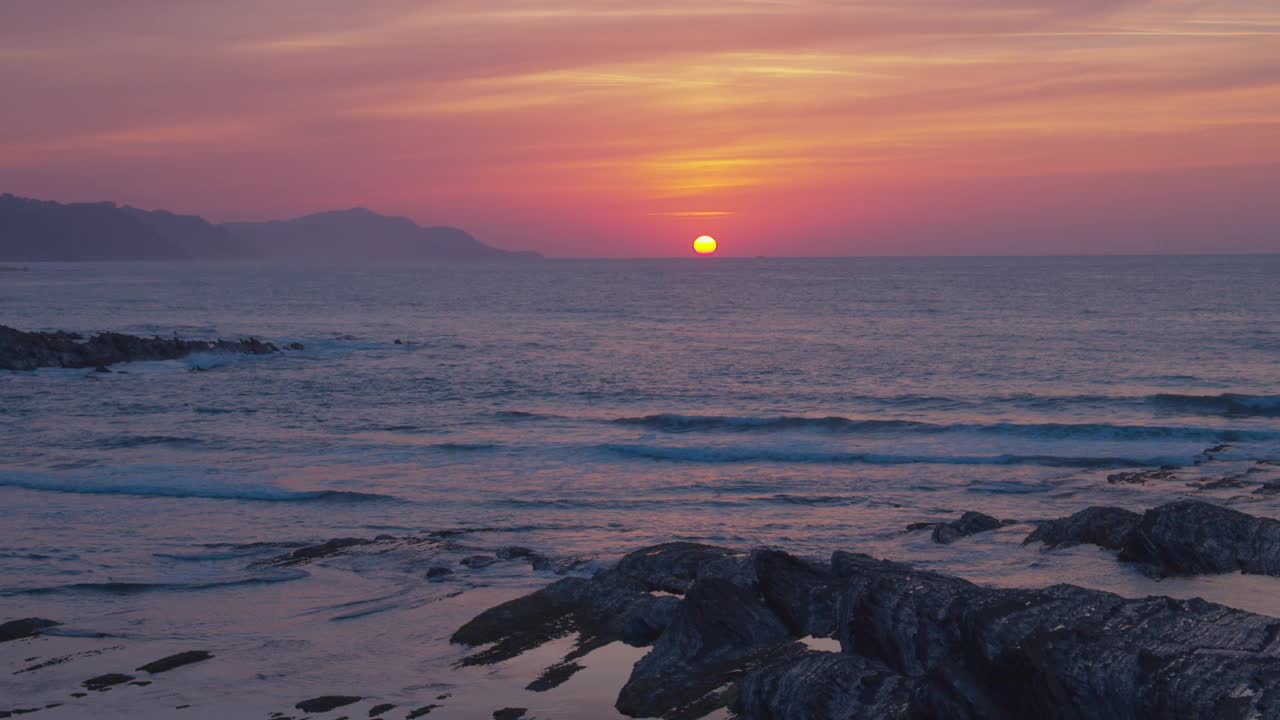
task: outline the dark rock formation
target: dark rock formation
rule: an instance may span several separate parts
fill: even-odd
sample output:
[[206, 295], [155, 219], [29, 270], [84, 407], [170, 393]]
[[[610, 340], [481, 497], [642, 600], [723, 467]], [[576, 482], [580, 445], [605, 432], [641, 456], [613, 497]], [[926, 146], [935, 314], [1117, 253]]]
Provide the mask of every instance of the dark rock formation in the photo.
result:
[[1081, 544], [1093, 544], [1118, 551], [1124, 544], [1127, 536], [1142, 518], [1138, 513], [1115, 507], [1095, 506], [1080, 511], [1068, 517], [1043, 523], [1024, 540], [1024, 544], [1039, 541], [1050, 547], [1068, 547]]
[[110, 673], [94, 677], [82, 682], [82, 686], [89, 690], [101, 691], [110, 687], [127, 683], [134, 680], [133, 676], [117, 673]]
[[1147, 510], [1143, 515], [1115, 507], [1092, 507], [1065, 518], [1044, 523], [1026, 538], [1025, 543], [1040, 541], [1050, 548], [1088, 543], [1120, 551], [1117, 559], [1137, 564], [1152, 576], [1166, 576], [1239, 572], [1280, 576], [1280, 521], [1257, 517], [1201, 501], [1184, 500]]
[[1280, 521], [1257, 517], [1200, 501], [1178, 501], [1147, 511], [1133, 531], [1129, 533], [1119, 556], [1121, 560], [1137, 563], [1153, 574], [1164, 576], [1235, 572], [1280, 576]]
[[539, 677], [527, 685], [526, 689], [535, 692], [541, 692], [555, 688], [564, 683], [575, 674], [586, 667], [576, 662], [569, 661], [555, 664], [545, 669]]
[[958, 520], [939, 524], [933, 527], [932, 540], [937, 543], [950, 544], [959, 539], [970, 535], [999, 529], [1002, 525], [1001, 521], [989, 515], [977, 512], [970, 511], [963, 513]]
[[494, 720], [521, 720], [526, 717], [527, 708], [504, 708], [494, 712], [493, 715]]
[[318, 713], [327, 712], [331, 710], [358, 702], [364, 698], [353, 696], [338, 696], [323, 696], [302, 701], [295, 705], [295, 709], [310, 713]]
[[477, 569], [489, 566], [497, 561], [495, 557], [486, 555], [473, 555], [460, 560], [460, 564], [472, 569]]
[[6, 642], [38, 635], [42, 630], [62, 624], [48, 619], [32, 617], [15, 620], [0, 624], [0, 642]]
[[631, 717], [697, 718], [727, 703], [721, 689], [739, 677], [749, 663], [795, 651], [794, 639], [780, 618], [766, 607], [755, 592], [722, 579], [710, 577], [694, 581], [671, 623], [657, 639], [650, 653], [638, 662], [618, 698], [617, 709]]
[[426, 575], [427, 579], [441, 579], [444, 577], [455, 574], [453, 570], [449, 568], [441, 566], [435, 566], [428, 569]]
[[368, 718], [377, 717], [397, 707], [397, 705], [389, 703], [382, 703], [371, 708], [368, 712]]
[[270, 343], [251, 338], [234, 341], [223, 340], [207, 341], [157, 337], [147, 338], [112, 332], [103, 332], [85, 339], [78, 335], [64, 332], [25, 332], [0, 325], [0, 370], [32, 370], [43, 367], [82, 368], [100, 368], [123, 362], [179, 359], [198, 352], [263, 355], [278, 352], [277, 348]]
[[[470, 657], [475, 662], [493, 662], [577, 630], [583, 638], [611, 637], [627, 615], [644, 614], [644, 597], [675, 603], [674, 612], [619, 694], [618, 709], [629, 715], [678, 719], [699, 717], [729, 705], [745, 720], [794, 718], [900, 718], [1092, 720], [1158, 717], [1204, 719], [1280, 718], [1280, 621], [1198, 600], [1125, 599], [1113, 594], [1064, 585], [1035, 590], [981, 588], [965, 580], [839, 551], [825, 564], [766, 549], [746, 554], [677, 542], [636, 551], [593, 579], [569, 578], [483, 613], [454, 634], [455, 642], [496, 645]], [[839, 639], [840, 653], [813, 652], [795, 640], [811, 634]]]
[[915, 684], [878, 662], [859, 656], [840, 653], [809, 652], [772, 662], [746, 676], [741, 683], [736, 709], [740, 720], [788, 720], [792, 718], [904, 718]]
[[158, 674], [190, 664], [207, 660], [213, 657], [212, 653], [205, 651], [185, 651], [161, 659], [136, 668], [137, 671], [146, 672], [152, 674]]

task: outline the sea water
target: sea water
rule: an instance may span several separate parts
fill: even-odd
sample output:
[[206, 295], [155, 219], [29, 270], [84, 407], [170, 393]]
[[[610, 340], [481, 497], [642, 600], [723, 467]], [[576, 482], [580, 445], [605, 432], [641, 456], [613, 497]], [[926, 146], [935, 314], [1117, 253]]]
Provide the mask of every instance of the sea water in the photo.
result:
[[[305, 346], [270, 356], [194, 356], [181, 361], [123, 364], [109, 374], [59, 368], [0, 375], [0, 618], [47, 616], [64, 624], [69, 651], [88, 653], [74, 676], [43, 670], [0, 678], [0, 698], [67, 703], [54, 712], [134, 717], [189, 703], [193, 714], [286, 709], [299, 699], [335, 691], [454, 708], [457, 717], [487, 717], [488, 682], [518, 688], [530, 679], [509, 667], [472, 675], [449, 669], [463, 652], [446, 642], [451, 631], [479, 610], [570, 573], [586, 573], [643, 544], [678, 539], [741, 547], [771, 545], [809, 556], [854, 549], [991, 584], [1035, 586], [1064, 581], [1130, 594], [1193, 595], [1280, 616], [1280, 579], [1231, 576], [1155, 583], [1092, 546], [1051, 552], [1020, 543], [1035, 522], [1103, 504], [1142, 510], [1182, 496], [1206, 499], [1258, 515], [1280, 518], [1280, 498], [1261, 487], [1280, 474], [1280, 345], [1280, 256], [1076, 258], [569, 260], [340, 266], [172, 263], [42, 264], [0, 277], [0, 323], [20, 328], [261, 339]], [[166, 649], [212, 648], [218, 665], [178, 688], [140, 687], [89, 700], [68, 698], [67, 681], [134, 651], [142, 656]], [[598, 687], [616, 693], [633, 650], [614, 649], [623, 670], [606, 663], [556, 693], [514, 699], [558, 717], [602, 717]], [[258, 563], [303, 544], [338, 538], [406, 538], [434, 532], [450, 541], [357, 548], [321, 562], [281, 568]], [[952, 519], [968, 509], [1014, 521], [1000, 531], [940, 547], [907, 524]], [[516, 544], [551, 559], [536, 570], [517, 558], [471, 571], [457, 561]], [[1107, 481], [1119, 472], [1173, 466], [1173, 478], [1137, 484]], [[456, 570], [446, 582], [425, 581], [434, 565]]]

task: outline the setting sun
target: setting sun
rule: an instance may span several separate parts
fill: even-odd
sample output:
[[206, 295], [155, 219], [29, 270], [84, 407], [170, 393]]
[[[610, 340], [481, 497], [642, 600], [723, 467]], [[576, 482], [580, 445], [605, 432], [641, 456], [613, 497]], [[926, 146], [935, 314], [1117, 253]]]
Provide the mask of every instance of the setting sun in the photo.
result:
[[693, 245], [694, 252], [700, 255], [709, 255], [715, 253], [717, 249], [717, 241], [712, 237], [708, 235], [702, 235], [695, 239]]

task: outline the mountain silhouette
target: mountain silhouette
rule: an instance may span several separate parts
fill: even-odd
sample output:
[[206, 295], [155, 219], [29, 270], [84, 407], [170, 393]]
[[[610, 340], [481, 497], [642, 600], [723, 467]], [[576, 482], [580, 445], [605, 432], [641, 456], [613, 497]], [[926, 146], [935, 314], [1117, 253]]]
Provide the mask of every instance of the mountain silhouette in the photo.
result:
[[385, 216], [364, 208], [317, 213], [289, 220], [214, 224], [198, 216], [143, 210], [110, 202], [59, 203], [4, 194], [0, 196], [0, 261], [69, 261], [215, 259], [307, 259], [311, 258], [374, 259], [501, 258], [541, 257], [536, 253], [505, 251], [482, 243], [465, 231], [449, 227], [421, 227], [408, 218]]

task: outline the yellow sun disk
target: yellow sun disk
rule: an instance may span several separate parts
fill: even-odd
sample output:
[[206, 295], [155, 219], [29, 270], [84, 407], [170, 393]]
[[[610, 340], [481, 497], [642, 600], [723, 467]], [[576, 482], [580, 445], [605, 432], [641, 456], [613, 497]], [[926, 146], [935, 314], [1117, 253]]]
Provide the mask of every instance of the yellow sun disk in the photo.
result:
[[693, 248], [696, 253], [700, 255], [708, 255], [714, 253], [717, 248], [717, 242], [712, 236], [704, 235], [694, 239]]

